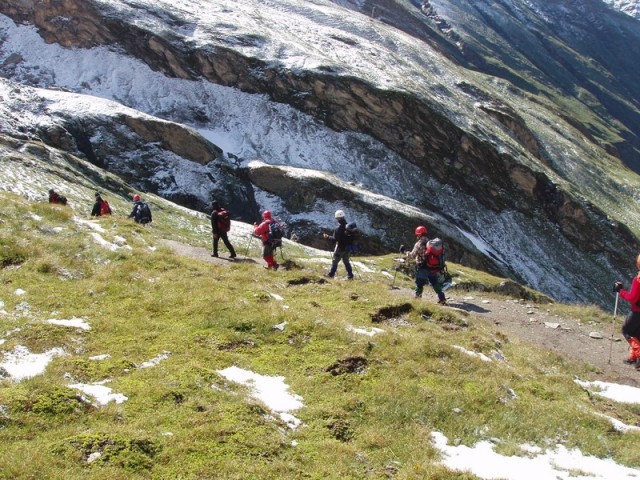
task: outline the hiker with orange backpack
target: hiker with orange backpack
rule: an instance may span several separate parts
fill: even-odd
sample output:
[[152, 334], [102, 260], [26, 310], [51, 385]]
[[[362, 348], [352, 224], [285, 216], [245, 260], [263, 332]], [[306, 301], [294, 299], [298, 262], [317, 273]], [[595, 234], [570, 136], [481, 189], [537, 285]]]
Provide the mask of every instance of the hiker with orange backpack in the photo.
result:
[[[414, 298], [421, 298], [424, 287], [429, 282], [438, 297], [438, 303], [442, 305], [446, 305], [446, 297], [443, 290], [443, 272], [445, 268], [442, 241], [439, 239], [428, 240], [427, 235], [427, 228], [424, 226], [418, 226], [415, 230], [417, 240], [411, 252], [407, 252], [407, 256], [416, 259], [416, 273], [415, 280], [416, 286]], [[404, 246], [402, 250], [404, 254]]]
[[228, 239], [228, 232], [230, 231], [231, 225], [230, 214], [226, 209], [220, 206], [216, 200], [213, 200], [211, 206], [212, 210], [211, 217], [211, 221], [213, 240], [213, 250], [211, 256], [214, 257], [218, 257], [218, 246], [221, 238], [230, 254], [229, 258], [233, 260], [237, 256], [233, 246]]
[[95, 192], [95, 202], [92, 209], [91, 216], [100, 216], [113, 214], [112, 213], [109, 203], [106, 200], [102, 199], [100, 192]]
[[[262, 215], [262, 221], [260, 224], [254, 223], [254, 235], [255, 235], [261, 238], [263, 247], [263, 259], [265, 260], [266, 264], [265, 268], [276, 270], [280, 267], [274, 256], [275, 249], [278, 245], [274, 243], [271, 233], [271, 225], [275, 223], [271, 213], [269, 210], [265, 210]], [[277, 241], [281, 243], [281, 239]]]
[[619, 281], [614, 284], [613, 291], [619, 295], [623, 299], [629, 302], [631, 307], [631, 311], [622, 326], [622, 334], [629, 344], [630, 353], [628, 358], [624, 360], [625, 363], [633, 365], [638, 370], [640, 370], [640, 278], [640, 254], [636, 259], [636, 266], [639, 271], [637, 275], [632, 279], [630, 290], [624, 290], [622, 282]]

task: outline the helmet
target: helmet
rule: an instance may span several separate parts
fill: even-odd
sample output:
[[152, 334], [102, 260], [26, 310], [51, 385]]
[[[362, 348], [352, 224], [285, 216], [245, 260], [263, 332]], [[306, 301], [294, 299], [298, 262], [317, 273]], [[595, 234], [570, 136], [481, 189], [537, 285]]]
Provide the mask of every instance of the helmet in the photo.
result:
[[133, 197], [133, 201], [136, 202], [141, 200], [141, 199], [140, 195], [136, 194]]
[[345, 216], [345, 214], [343, 210], [337, 210], [335, 213], [335, 217], [336, 219], [340, 218], [344, 218]]
[[262, 218], [265, 219], [270, 219], [272, 216], [271, 212], [269, 210], [265, 210], [262, 214]]
[[427, 234], [427, 228], [424, 226], [418, 226], [415, 230], [415, 234], [418, 235], [423, 235]]

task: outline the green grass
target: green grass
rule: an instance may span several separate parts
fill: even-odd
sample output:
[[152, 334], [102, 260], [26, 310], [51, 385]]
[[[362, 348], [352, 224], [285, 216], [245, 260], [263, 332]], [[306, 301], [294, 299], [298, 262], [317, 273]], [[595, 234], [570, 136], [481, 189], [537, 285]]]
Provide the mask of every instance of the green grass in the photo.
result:
[[[61, 346], [69, 355], [54, 358], [44, 374], [16, 383], [2, 379], [0, 394], [0, 478], [80, 478], [84, 479], [179, 478], [263, 479], [268, 478], [352, 479], [371, 478], [475, 478], [437, 466], [438, 454], [431, 442], [430, 433], [437, 430], [467, 446], [492, 437], [501, 438], [500, 451], [517, 454], [522, 443], [552, 446], [561, 439], [564, 446], [639, 467], [638, 434], [618, 434], [593, 411], [600, 411], [629, 423], [638, 423], [640, 408], [591, 398], [573, 381], [574, 376], [589, 378], [587, 368], [509, 338], [484, 323], [429, 304], [411, 302], [390, 289], [391, 280], [377, 273], [362, 273], [362, 280], [323, 282], [323, 266], [300, 258], [302, 250], [288, 249], [287, 254], [300, 268], [275, 272], [263, 271], [261, 264], [239, 263], [224, 267], [178, 256], [158, 243], [160, 238], [174, 238], [200, 246], [208, 246], [209, 239], [198, 226], [206, 221], [166, 208], [148, 229], [121, 218], [100, 219], [104, 239], [110, 242], [121, 236], [130, 247], [111, 251], [97, 244], [88, 229], [74, 222], [69, 208], [30, 203], [13, 195], [0, 194], [2, 259], [0, 294], [7, 315], [0, 315], [1, 353], [22, 345], [37, 353]], [[304, 407], [294, 413], [305, 425], [292, 432], [264, 406], [247, 396], [247, 389], [224, 379], [216, 371], [234, 365], [264, 375], [283, 376], [292, 393], [303, 396]], [[108, 380], [110, 388], [129, 397], [124, 403], [95, 407], [67, 384]], [[491, 292], [501, 280], [455, 265], [459, 279]], [[458, 352], [452, 344], [489, 355], [498, 347], [509, 361], [486, 363]], [[92, 327], [89, 331], [50, 325], [46, 319], [84, 318]], [[594, 307], [553, 307], [586, 320], [602, 317]], [[399, 325], [371, 322], [382, 308], [398, 307]], [[348, 326], [364, 327], [375, 325], [387, 332], [371, 338], [346, 331]], [[394, 273], [393, 256], [359, 259]], [[168, 351], [168, 358], [150, 369], [137, 366]], [[412, 280], [398, 273], [395, 285], [411, 288]], [[97, 362], [89, 357], [109, 353], [110, 357]], [[357, 374], [348, 370], [354, 363], [362, 368]], [[95, 461], [87, 463], [90, 454], [101, 453]], [[286, 321], [284, 332], [272, 327]], [[508, 390], [516, 391], [518, 398], [510, 400]]]

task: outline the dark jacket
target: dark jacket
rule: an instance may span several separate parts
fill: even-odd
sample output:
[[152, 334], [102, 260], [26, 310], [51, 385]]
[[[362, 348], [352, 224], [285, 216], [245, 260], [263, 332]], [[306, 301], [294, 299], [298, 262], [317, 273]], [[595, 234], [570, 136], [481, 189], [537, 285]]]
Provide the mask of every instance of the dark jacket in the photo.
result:
[[332, 236], [328, 237], [328, 240], [335, 242], [335, 252], [342, 252], [347, 251], [348, 243], [348, 238], [346, 233], [346, 229], [347, 221], [343, 218], [338, 218], [339, 225], [334, 231]]
[[148, 218], [142, 219], [140, 210], [144, 204], [144, 202], [140, 200], [134, 202], [134, 206], [131, 212], [128, 217], [133, 219], [138, 223], [152, 223], [152, 216], [151, 211], [152, 210], [148, 209]]

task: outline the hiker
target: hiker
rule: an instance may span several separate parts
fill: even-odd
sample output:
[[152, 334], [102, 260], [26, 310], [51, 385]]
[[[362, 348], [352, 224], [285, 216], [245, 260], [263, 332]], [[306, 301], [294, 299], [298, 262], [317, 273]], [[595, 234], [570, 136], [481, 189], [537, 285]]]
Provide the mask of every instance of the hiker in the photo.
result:
[[444, 267], [444, 261], [441, 246], [439, 252], [430, 252], [431, 246], [427, 237], [427, 228], [424, 226], [418, 226], [415, 230], [417, 240], [411, 252], [407, 252], [407, 256], [416, 259], [416, 273], [415, 280], [416, 286], [414, 298], [421, 298], [424, 286], [429, 283], [437, 295], [439, 304], [446, 305], [446, 298], [443, 289], [443, 285], [441, 280]]
[[48, 192], [49, 196], [48, 200], [50, 204], [56, 204], [67, 205], [67, 198], [57, 193], [54, 189], [50, 189]]
[[211, 256], [218, 257], [218, 247], [220, 238], [230, 253], [229, 258], [233, 259], [237, 256], [233, 246], [228, 239], [228, 232], [230, 231], [231, 223], [229, 212], [224, 208], [219, 206], [217, 201], [213, 199], [211, 206], [212, 210], [211, 215], [211, 221], [213, 240], [213, 250]]
[[274, 256], [275, 251], [275, 247], [272, 240], [270, 238], [270, 227], [274, 222], [271, 212], [269, 210], [265, 210], [262, 215], [262, 221], [260, 224], [254, 223], [254, 235], [261, 237], [263, 248], [263, 259], [265, 260], [266, 264], [265, 268], [276, 270], [280, 267]]
[[134, 222], [145, 225], [152, 222], [152, 214], [148, 204], [142, 201], [140, 195], [136, 194], [133, 197], [134, 206], [132, 210], [128, 217], [129, 218], [134, 218]]
[[103, 200], [100, 193], [96, 191], [95, 196], [95, 202], [92, 209], [91, 216], [99, 216], [108, 215], [112, 214], [109, 203], [105, 200]]
[[624, 290], [622, 282], [619, 281], [614, 284], [613, 291], [618, 294], [623, 299], [629, 302], [631, 306], [631, 311], [622, 326], [622, 334], [629, 344], [630, 353], [628, 358], [624, 359], [624, 363], [634, 365], [637, 370], [640, 370], [640, 305], [637, 304], [640, 302], [640, 254], [636, 257], [636, 266], [639, 271], [637, 275], [632, 279], [630, 290]]
[[332, 236], [325, 233], [322, 234], [324, 239], [335, 243], [335, 247], [333, 252], [331, 268], [326, 277], [333, 278], [335, 276], [339, 262], [342, 260], [346, 269], [348, 280], [353, 280], [353, 271], [349, 259], [351, 251], [350, 249], [349, 238], [346, 231], [347, 227], [347, 223], [344, 212], [341, 210], [337, 210], [334, 216], [338, 224], [337, 228], [334, 231]]

